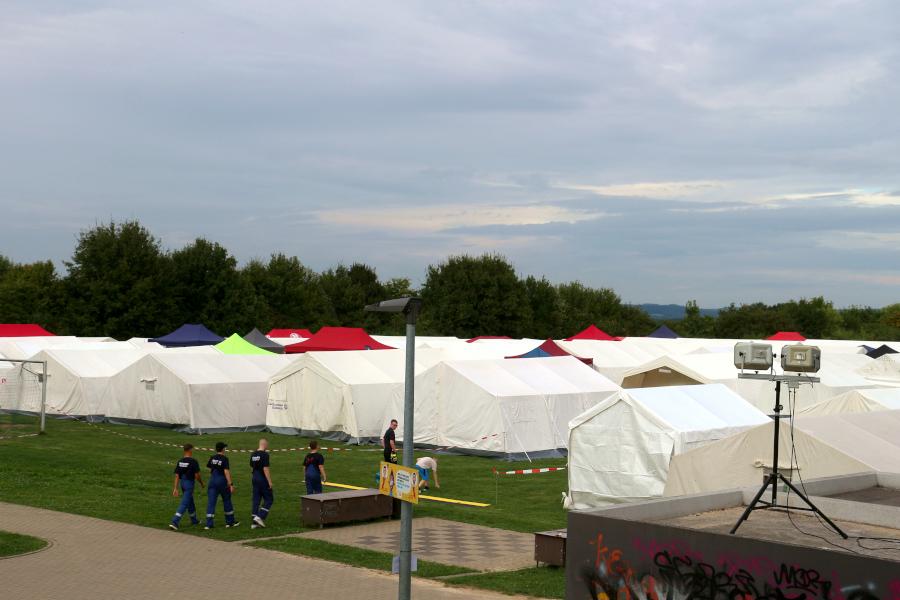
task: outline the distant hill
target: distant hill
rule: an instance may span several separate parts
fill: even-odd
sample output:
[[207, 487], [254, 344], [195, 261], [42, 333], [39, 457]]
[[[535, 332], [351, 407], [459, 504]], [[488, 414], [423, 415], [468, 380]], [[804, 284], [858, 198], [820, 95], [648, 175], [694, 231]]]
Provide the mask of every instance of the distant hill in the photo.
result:
[[[653, 319], [660, 320], [680, 320], [684, 318], [685, 314], [685, 310], [683, 305], [671, 304], [651, 304], [640, 304], [639, 307], [649, 314]], [[716, 308], [700, 308], [701, 314], [716, 317], [720, 310]]]

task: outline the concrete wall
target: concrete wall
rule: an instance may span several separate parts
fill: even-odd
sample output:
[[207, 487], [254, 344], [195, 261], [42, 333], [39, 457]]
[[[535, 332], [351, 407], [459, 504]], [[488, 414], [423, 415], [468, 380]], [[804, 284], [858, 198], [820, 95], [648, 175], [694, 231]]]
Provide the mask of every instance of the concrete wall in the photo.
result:
[[[857, 556], [843, 552], [810, 548], [680, 528], [637, 520], [647, 510], [664, 515], [672, 510], [660, 502], [654, 506], [622, 512], [616, 518], [611, 511], [569, 512], [566, 578], [566, 599], [581, 600], [606, 597], [610, 600], [764, 599], [769, 600], [900, 600], [900, 562]], [[719, 504], [726, 499], [724, 495], [713, 500], [710, 504]]]

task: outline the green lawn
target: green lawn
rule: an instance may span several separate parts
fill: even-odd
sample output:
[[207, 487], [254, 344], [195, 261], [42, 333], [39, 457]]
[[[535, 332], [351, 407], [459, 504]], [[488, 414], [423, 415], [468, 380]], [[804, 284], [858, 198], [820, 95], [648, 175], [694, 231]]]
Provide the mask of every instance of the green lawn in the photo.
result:
[[29, 536], [2, 531], [0, 531], [0, 557], [8, 557], [36, 551], [47, 546], [47, 541]]
[[[287, 553], [314, 557], [355, 566], [385, 571], [391, 571], [393, 555], [389, 553], [336, 544], [320, 540], [295, 537], [249, 542], [249, 545]], [[416, 576], [428, 578], [452, 576], [474, 572], [470, 569], [419, 560], [417, 564]]]
[[[47, 435], [17, 438], [0, 438], [0, 500], [157, 528], [166, 528], [179, 501], [171, 496], [173, 463], [181, 456], [180, 449], [127, 438], [81, 422], [47, 419]], [[415, 509], [416, 516], [429, 516], [527, 532], [565, 527], [566, 515], [560, 500], [566, 485], [566, 472], [519, 476], [494, 476], [491, 469], [508, 470], [516, 468], [562, 465], [562, 459], [536, 461], [532, 464], [468, 456], [439, 456], [442, 489], [429, 492], [437, 496], [490, 503], [487, 509], [423, 501]], [[230, 541], [276, 536], [305, 530], [299, 520], [299, 498], [305, 491], [300, 464], [304, 452], [272, 452], [272, 472], [275, 485], [275, 503], [265, 529], [249, 529], [250, 476], [247, 453], [230, 453], [236, 490], [234, 498], [240, 528], [224, 529], [221, 502], [217, 508], [217, 528], [207, 533], [183, 520], [180, 535], [200, 535]], [[503, 591], [555, 598], [562, 597], [564, 586], [562, 572], [552, 569], [529, 569], [517, 572], [462, 575], [445, 581]], [[232, 449], [255, 448], [259, 436], [267, 435], [272, 449], [302, 447], [309, 441], [298, 437], [253, 433], [235, 433], [224, 435], [187, 435], [163, 429], [102, 424], [105, 429], [166, 444], [182, 444], [187, 441], [209, 448], [219, 440], [227, 441]], [[329, 481], [361, 486], [373, 486], [381, 452], [372, 446], [348, 446], [325, 441], [322, 445], [346, 448], [350, 451], [324, 452]], [[286, 539], [260, 543], [265, 547], [378, 569], [390, 569], [389, 556], [380, 552], [352, 550], [313, 540]], [[465, 571], [454, 567], [420, 562], [420, 576], [436, 577]], [[206, 495], [202, 489], [197, 496], [198, 514], [205, 514]], [[199, 450], [195, 455], [203, 467], [211, 452]]]
[[[0, 500], [153, 527], [166, 527], [178, 503], [171, 495], [173, 463], [181, 454], [179, 449], [125, 438], [80, 422], [47, 419], [47, 435], [0, 440]], [[470, 456], [439, 456], [442, 488], [431, 494], [492, 504], [487, 509], [422, 501], [416, 508], [415, 515], [437, 517], [526, 532], [565, 527], [566, 515], [559, 498], [566, 487], [565, 472], [518, 476], [501, 476], [497, 481], [491, 469], [505, 470], [531, 465]], [[274, 536], [304, 530], [299, 521], [299, 497], [305, 492], [300, 465], [303, 452], [274, 452], [271, 457], [276, 500], [266, 530], [249, 530], [250, 479], [247, 454], [230, 454], [237, 489], [234, 498], [240, 528], [224, 530], [221, 503], [217, 510], [217, 529], [204, 533], [201, 528], [182, 527], [185, 533], [229, 540]], [[381, 454], [370, 447], [352, 446], [350, 451], [325, 453], [329, 481], [362, 486], [372, 486]], [[259, 433], [234, 433], [226, 435], [184, 435], [169, 430], [103, 424], [104, 428], [160, 442], [181, 444], [187, 441], [210, 448], [218, 439], [228, 442], [231, 448], [255, 448]], [[272, 449], [304, 446], [306, 439], [268, 434]], [[197, 493], [198, 513], [205, 513], [205, 492]], [[560, 459], [535, 461], [534, 466], [562, 465]], [[210, 452], [197, 451], [196, 457], [204, 466]], [[326, 446], [348, 447], [325, 441]]]
[[454, 585], [474, 587], [496, 591], [508, 594], [519, 594], [547, 598], [564, 598], [565, 592], [565, 570], [557, 567], [537, 567], [516, 571], [482, 573], [457, 577], [445, 581]]

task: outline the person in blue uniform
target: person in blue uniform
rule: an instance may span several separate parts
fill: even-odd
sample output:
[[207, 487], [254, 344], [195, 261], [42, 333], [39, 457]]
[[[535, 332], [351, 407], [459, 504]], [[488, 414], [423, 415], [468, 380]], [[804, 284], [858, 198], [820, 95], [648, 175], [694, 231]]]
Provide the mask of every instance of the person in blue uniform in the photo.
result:
[[202, 488], [204, 484], [201, 477], [199, 464], [193, 457], [193, 445], [189, 443], [183, 445], [183, 455], [177, 462], [174, 471], [174, 480], [172, 493], [173, 497], [181, 496], [181, 501], [169, 526], [173, 531], [178, 531], [180, 522], [184, 514], [188, 514], [193, 525], [199, 524], [196, 514], [196, 509], [194, 499], [194, 487], [197, 482]]
[[305, 481], [308, 495], [315, 494], [320, 494], [323, 492], [322, 485], [326, 480], [326, 474], [324, 466], [324, 458], [318, 451], [318, 442], [314, 440], [309, 443], [310, 451], [303, 460]]
[[260, 527], [266, 527], [265, 522], [274, 501], [272, 480], [270, 473], [270, 457], [268, 451], [268, 440], [264, 438], [259, 440], [258, 449], [250, 455], [250, 463], [252, 474], [252, 504], [251, 511], [252, 519], [251, 530]]
[[236, 527], [240, 524], [235, 519], [234, 510], [231, 497], [234, 491], [234, 487], [228, 458], [225, 454], [225, 449], [228, 445], [223, 442], [218, 442], [215, 447], [217, 452], [207, 461], [207, 466], [210, 470], [210, 478], [207, 491], [208, 499], [205, 530], [213, 529], [214, 525], [215, 510], [219, 496], [222, 496], [226, 528]]

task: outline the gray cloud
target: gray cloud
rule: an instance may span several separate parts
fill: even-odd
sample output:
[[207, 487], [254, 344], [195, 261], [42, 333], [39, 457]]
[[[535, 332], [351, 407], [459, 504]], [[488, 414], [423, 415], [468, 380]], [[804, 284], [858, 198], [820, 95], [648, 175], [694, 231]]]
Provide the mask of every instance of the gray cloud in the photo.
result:
[[629, 301], [681, 302], [692, 297], [707, 305], [825, 294], [841, 304], [894, 302], [900, 294], [893, 241], [900, 227], [900, 124], [897, 120], [900, 10], [895, 3], [846, 1], [633, 3], [333, 2], [134, 2], [44, 0], [6, 3], [0, 11], [0, 90], [3, 94], [0, 201], [5, 221], [0, 252], [21, 260], [67, 257], [78, 229], [104, 219], [139, 218], [173, 247], [201, 234], [224, 243], [243, 260], [277, 251], [295, 253], [315, 268], [359, 259], [374, 263], [385, 276], [408, 274], [420, 281], [426, 265], [455, 252], [504, 251], [523, 272], [613, 286]]

